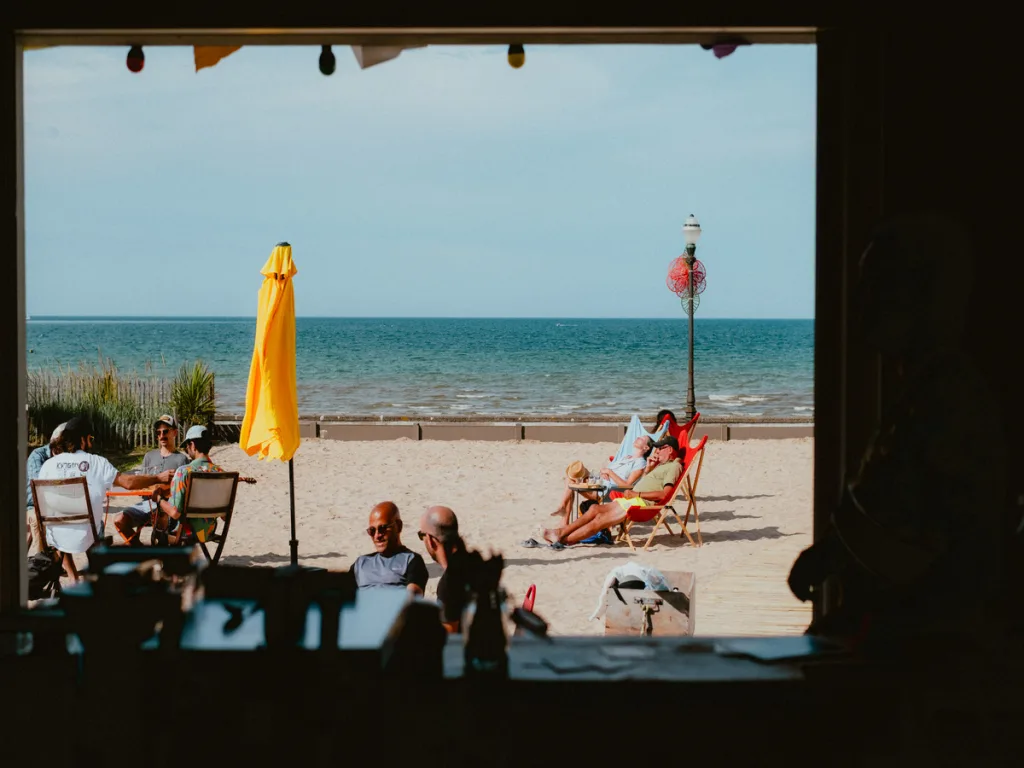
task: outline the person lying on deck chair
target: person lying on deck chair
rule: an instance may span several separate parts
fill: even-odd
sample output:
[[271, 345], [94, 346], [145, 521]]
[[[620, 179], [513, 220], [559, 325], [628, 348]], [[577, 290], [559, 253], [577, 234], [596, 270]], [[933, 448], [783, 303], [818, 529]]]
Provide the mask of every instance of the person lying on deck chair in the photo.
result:
[[543, 538], [552, 545], [561, 546], [576, 544], [603, 530], [622, 523], [626, 518], [627, 510], [635, 506], [652, 506], [666, 501], [665, 497], [677, 483], [683, 467], [678, 460], [679, 446], [675, 437], [667, 436], [655, 443], [651, 456], [657, 464], [644, 475], [635, 485], [610, 503], [592, 506], [585, 514], [569, 525], [554, 529], [544, 529]]
[[[599, 502], [614, 488], [631, 488], [648, 468], [648, 460], [654, 443], [648, 435], [642, 435], [633, 442], [634, 449], [632, 453], [600, 470], [600, 482], [605, 488], [601, 491], [579, 491], [584, 498], [592, 502]], [[551, 515], [563, 517], [563, 525], [568, 524], [574, 492], [569, 486], [572, 482], [586, 480], [586, 471], [581, 462], [577, 461], [570, 465], [570, 469], [574, 468], [578, 470], [579, 477], [570, 477], [567, 472], [564, 491], [558, 507]]]
[[191, 519], [179, 530], [185, 499], [187, 479], [192, 472], [206, 473], [223, 471], [220, 467], [212, 462], [208, 454], [213, 445], [206, 426], [194, 425], [187, 431], [182, 449], [191, 462], [175, 470], [170, 484], [169, 497], [164, 497], [165, 492], [162, 488], [153, 493], [153, 500], [160, 513], [166, 514], [169, 519], [167, 532], [172, 543], [182, 543], [205, 542], [216, 527], [217, 521], [215, 517], [205, 520]]

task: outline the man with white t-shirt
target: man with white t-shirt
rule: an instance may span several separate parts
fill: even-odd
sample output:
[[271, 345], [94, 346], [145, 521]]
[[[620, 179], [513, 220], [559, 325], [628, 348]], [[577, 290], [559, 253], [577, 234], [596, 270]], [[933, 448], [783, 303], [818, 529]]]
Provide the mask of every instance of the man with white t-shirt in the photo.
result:
[[[79, 416], [71, 419], [65, 425], [60, 441], [63, 452], [48, 459], [40, 469], [39, 480], [85, 477], [96, 527], [101, 527], [106, 493], [115, 485], [128, 490], [135, 490], [156, 484], [169, 482], [172, 473], [167, 471], [155, 476], [122, 474], [104, 457], [87, 452], [93, 445], [92, 425], [87, 418]], [[73, 553], [84, 552], [95, 543], [88, 524], [47, 527], [46, 542], [64, 554], [64, 567], [68, 574], [78, 581], [79, 576], [72, 557]]]

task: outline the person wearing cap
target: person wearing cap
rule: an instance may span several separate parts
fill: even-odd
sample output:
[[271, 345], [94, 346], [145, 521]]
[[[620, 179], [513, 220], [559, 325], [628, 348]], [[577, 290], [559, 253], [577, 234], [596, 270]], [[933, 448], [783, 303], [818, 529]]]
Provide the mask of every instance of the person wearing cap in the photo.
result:
[[47, 444], [33, 450], [29, 455], [27, 460], [26, 475], [27, 507], [28, 515], [27, 548], [31, 549], [33, 541], [39, 541], [37, 530], [38, 526], [34, 510], [34, 500], [31, 484], [32, 480], [38, 479], [41, 468], [48, 459], [61, 452], [59, 441], [65, 426], [66, 422], [57, 426], [53, 431]]
[[[58, 440], [58, 444], [61, 452], [47, 460], [40, 470], [39, 479], [64, 479], [80, 477], [86, 477], [93, 516], [101, 536], [106, 493], [115, 485], [127, 490], [137, 490], [160, 483], [168, 483], [171, 477], [170, 470], [156, 475], [129, 475], [119, 472], [106, 458], [89, 452], [93, 445], [93, 426], [86, 417], [76, 416], [67, 422]], [[71, 555], [87, 551], [94, 543], [92, 532], [86, 525], [64, 525], [47, 528], [46, 535], [47, 543], [64, 554], [64, 567], [69, 575], [78, 580], [78, 572]]]
[[[626, 518], [627, 510], [635, 506], [650, 506], [665, 502], [665, 495], [671, 492], [682, 473], [682, 466], [678, 460], [679, 446], [676, 438], [667, 435], [655, 443], [649, 459], [650, 468], [631, 490], [624, 491], [621, 496], [608, 503], [592, 506], [585, 514], [569, 525], [554, 529], [543, 529], [543, 538], [556, 548], [578, 543], [603, 530], [622, 523]], [[525, 546], [541, 546], [533, 538], [523, 542]]]
[[188, 477], [195, 472], [220, 472], [224, 470], [212, 462], [208, 454], [213, 445], [206, 426], [193, 424], [187, 431], [182, 447], [190, 462], [175, 470], [168, 493], [159, 488], [152, 496], [160, 512], [167, 515], [170, 520], [168, 531], [175, 540], [187, 542], [193, 539], [200, 542], [205, 542], [216, 526], [216, 519], [205, 521], [191, 520], [185, 523], [182, 532], [177, 532], [184, 504]]
[[[149, 451], [145, 454], [142, 464], [142, 473], [151, 475], [167, 471], [173, 472], [188, 462], [186, 456], [177, 449], [178, 430], [176, 421], [172, 415], [164, 414], [159, 417], [154, 424], [158, 444], [157, 448]], [[126, 508], [115, 518], [114, 526], [128, 545], [138, 545], [137, 534], [146, 525], [151, 523], [153, 508], [150, 500], [145, 500]]]

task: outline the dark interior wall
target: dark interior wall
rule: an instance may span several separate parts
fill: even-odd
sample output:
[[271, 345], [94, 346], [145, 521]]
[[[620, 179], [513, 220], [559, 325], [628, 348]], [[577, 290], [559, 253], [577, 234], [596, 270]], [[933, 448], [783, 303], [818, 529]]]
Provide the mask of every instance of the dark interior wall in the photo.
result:
[[[984, 43], [993, 36], [966, 24], [948, 28], [911, 30], [857, 29], [822, 31], [819, 48], [819, 322], [841, 307], [835, 325], [823, 322], [817, 345], [816, 533], [827, 527], [827, 506], [835, 499], [840, 482], [836, 467], [854, 472], [880, 410], [896, 398], [897, 384], [866, 343], [856, 320], [847, 310], [852, 299], [857, 260], [877, 222], [888, 216], [939, 211], [967, 228], [972, 249], [962, 257], [973, 261], [973, 287], [966, 293], [958, 284], [955, 270], [946, 276], [949, 306], [967, 302], [967, 349], [995, 396], [1008, 476], [1000, 523], [1002, 537], [990, 557], [1000, 570], [1004, 597], [1019, 600], [1021, 577], [1020, 537], [1012, 534], [1021, 513], [1022, 414], [1018, 405], [1020, 357], [1022, 261], [1015, 251], [1020, 216], [1010, 206], [1019, 196], [1014, 184], [1019, 155], [1013, 130], [1018, 121], [1010, 116], [1010, 55], [1006, 47]], [[965, 388], [952, 394], [943, 411], [948, 422], [949, 483], [958, 483], [966, 455], [980, 447], [962, 439], [963, 426], [978, 414], [981, 394]], [[839, 398], [839, 408], [825, 399]]]
[[[955, 272], [948, 277], [949, 303], [967, 302], [967, 348], [996, 397], [1008, 471], [1000, 551], [991, 554], [1001, 560], [1007, 597], [1019, 602], [1021, 557], [1019, 538], [1011, 535], [1022, 510], [1021, 438], [1024, 421], [1019, 403], [1021, 358], [1020, 330], [1024, 327], [1024, 265], [1017, 249], [1021, 220], [1018, 203], [1019, 117], [1012, 116], [1011, 99], [1019, 102], [1019, 92], [1008, 76], [1017, 69], [1006, 46], [989, 42], [998, 38], [994, 30], [975, 29], [972, 25], [953, 25], [910, 40], [907, 35], [886, 34], [884, 46], [884, 207], [886, 212], [936, 210], [948, 211], [968, 229], [971, 246], [973, 288], [967, 297], [958, 288]], [[978, 448], [960, 441], [957, 421], [972, 419], [978, 406], [978, 393], [962, 391], [948, 403], [950, 462], [956, 472], [964, 454]]]

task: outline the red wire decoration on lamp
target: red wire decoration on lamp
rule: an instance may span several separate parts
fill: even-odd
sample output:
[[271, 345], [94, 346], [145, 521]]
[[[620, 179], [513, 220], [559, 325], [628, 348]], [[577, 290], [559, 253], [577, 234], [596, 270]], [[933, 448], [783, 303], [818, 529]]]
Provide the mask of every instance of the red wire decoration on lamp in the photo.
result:
[[[690, 270], [686, 262], [686, 256], [679, 256], [671, 262], [666, 280], [667, 288], [681, 298], [687, 298], [689, 294], [689, 286]], [[693, 265], [694, 291], [695, 296], [703, 293], [706, 287], [706, 274], [704, 266], [701, 261], [695, 260]]]

